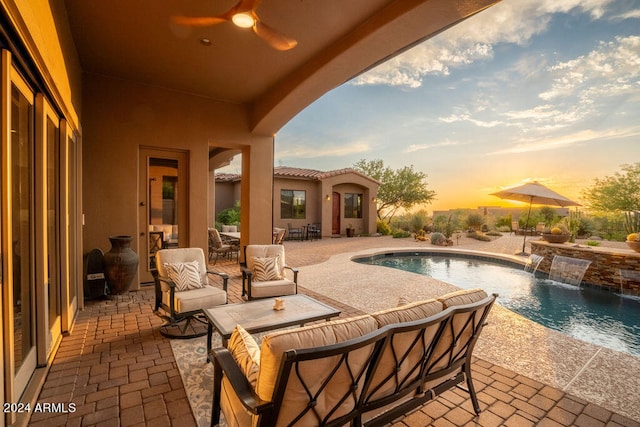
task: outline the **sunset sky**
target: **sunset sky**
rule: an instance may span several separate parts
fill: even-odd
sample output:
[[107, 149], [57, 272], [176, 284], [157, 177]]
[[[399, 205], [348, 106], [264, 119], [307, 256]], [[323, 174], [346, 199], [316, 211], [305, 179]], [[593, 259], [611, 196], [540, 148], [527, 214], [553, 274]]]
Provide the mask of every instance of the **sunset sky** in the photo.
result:
[[602, 178], [620, 170], [620, 165], [640, 162], [640, 0], [504, 0], [498, 4], [325, 95], [288, 123], [276, 136], [275, 164], [324, 170], [350, 167], [360, 159], [381, 159], [393, 169], [409, 165], [427, 174], [428, 189], [436, 191], [436, 200], [425, 208], [429, 211], [458, 208], [474, 208], [481, 205], [510, 205], [489, 193], [530, 180], [537, 180], [569, 198], [580, 201], [580, 191], [593, 183], [594, 178]]

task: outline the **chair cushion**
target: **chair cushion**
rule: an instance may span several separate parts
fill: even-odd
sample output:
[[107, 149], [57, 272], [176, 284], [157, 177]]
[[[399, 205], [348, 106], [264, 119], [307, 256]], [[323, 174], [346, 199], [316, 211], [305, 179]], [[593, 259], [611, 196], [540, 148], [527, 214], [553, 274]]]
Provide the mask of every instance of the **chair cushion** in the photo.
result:
[[488, 297], [485, 291], [479, 288], [473, 288], [475, 289], [462, 290], [450, 293], [437, 298], [443, 305], [444, 309], [454, 306], [470, 304], [477, 302]]
[[247, 262], [247, 268], [253, 272], [253, 261], [254, 257], [274, 257], [278, 256], [278, 268], [282, 273], [286, 264], [284, 246], [280, 245], [248, 245], [245, 249], [245, 258]]
[[200, 269], [200, 282], [205, 285], [208, 284], [207, 271], [207, 264], [205, 260], [204, 251], [198, 247], [191, 248], [183, 248], [163, 249], [156, 252], [156, 265], [158, 269], [158, 274], [163, 277], [170, 277], [164, 267], [164, 263], [181, 263], [185, 262], [198, 261]]
[[170, 263], [165, 263], [164, 266], [169, 277], [176, 285], [176, 291], [186, 291], [186, 290], [202, 288], [203, 286], [200, 275], [200, 266], [198, 261], [190, 261], [192, 262]]
[[391, 324], [418, 320], [426, 318], [443, 311], [443, 306], [441, 302], [433, 299], [429, 300], [415, 302], [391, 308], [373, 313], [372, 316], [377, 322], [379, 327], [382, 327]]
[[279, 255], [274, 257], [253, 257], [252, 264], [253, 262], [253, 272], [254, 280], [262, 282], [265, 281], [279, 280], [283, 278], [282, 272], [279, 267]]
[[260, 366], [260, 348], [253, 337], [241, 326], [237, 325], [230, 338], [228, 344], [228, 349], [231, 353], [239, 367], [255, 390]]
[[261, 298], [296, 294], [296, 283], [288, 279], [283, 279], [281, 280], [263, 282], [252, 282], [251, 287], [251, 298]]
[[[226, 304], [227, 300], [226, 292], [222, 290], [209, 285], [200, 288], [181, 292], [176, 292], [174, 298], [174, 308], [177, 313], [184, 313], [199, 310], [205, 308], [210, 308], [219, 305]], [[170, 296], [169, 292], [163, 292], [163, 303], [168, 306]]]

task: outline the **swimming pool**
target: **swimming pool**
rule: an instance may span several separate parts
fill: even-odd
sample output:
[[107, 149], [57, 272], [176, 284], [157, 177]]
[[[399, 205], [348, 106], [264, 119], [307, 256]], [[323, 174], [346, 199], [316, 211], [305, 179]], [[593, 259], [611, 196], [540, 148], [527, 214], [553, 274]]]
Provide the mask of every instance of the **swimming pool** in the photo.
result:
[[399, 253], [366, 257], [353, 260], [362, 263], [384, 266], [421, 274], [449, 283], [464, 289], [479, 287], [490, 293], [497, 292], [499, 296], [497, 303], [531, 320], [572, 337], [608, 348], [640, 356], [640, 300], [632, 298], [622, 297], [614, 293], [588, 287], [578, 287], [555, 282], [542, 277], [535, 277], [517, 264], [494, 261], [489, 258], [472, 257], [464, 255], [429, 255], [409, 253], [405, 254]]

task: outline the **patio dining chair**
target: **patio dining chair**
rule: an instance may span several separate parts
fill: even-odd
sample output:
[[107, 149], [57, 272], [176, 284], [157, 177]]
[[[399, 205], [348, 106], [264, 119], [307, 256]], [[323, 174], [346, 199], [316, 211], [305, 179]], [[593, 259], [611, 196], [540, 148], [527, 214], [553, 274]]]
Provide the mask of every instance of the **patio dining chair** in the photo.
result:
[[287, 234], [288, 240], [294, 240], [294, 239], [298, 240], [302, 240], [302, 228], [298, 228], [294, 227], [291, 223], [287, 223]]
[[[208, 270], [203, 250], [199, 248], [178, 248], [174, 249], [161, 249], [155, 253], [157, 270], [152, 271], [155, 281], [155, 290], [156, 296], [155, 311], [164, 321], [160, 331], [162, 335], [171, 338], [187, 339], [205, 335], [207, 331], [206, 327], [197, 325], [194, 321], [207, 325], [207, 321], [202, 318], [202, 310], [227, 303], [227, 296], [228, 276], [224, 273]], [[221, 287], [213, 286], [209, 279], [209, 275], [214, 275], [223, 281]]]
[[[239, 247], [235, 248], [230, 244], [223, 242], [223, 241], [217, 229], [213, 228], [208, 228], [208, 242], [209, 254], [208, 258], [210, 262], [213, 259], [214, 266], [220, 256], [225, 257], [230, 257], [234, 251], [239, 251]], [[215, 254], [215, 260], [213, 258]]]

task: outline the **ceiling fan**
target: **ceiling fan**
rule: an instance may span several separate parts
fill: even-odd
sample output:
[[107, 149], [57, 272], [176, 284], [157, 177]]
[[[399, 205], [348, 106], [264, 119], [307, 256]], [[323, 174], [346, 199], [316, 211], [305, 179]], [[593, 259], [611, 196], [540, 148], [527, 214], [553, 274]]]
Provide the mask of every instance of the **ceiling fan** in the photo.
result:
[[279, 32], [262, 22], [256, 12], [261, 0], [240, 0], [236, 5], [221, 15], [216, 16], [202, 17], [173, 16], [172, 19], [176, 24], [191, 26], [210, 26], [225, 22], [231, 21], [237, 26], [243, 28], [252, 28], [255, 34], [264, 40], [275, 49], [285, 51], [293, 48], [297, 45], [297, 41]]

